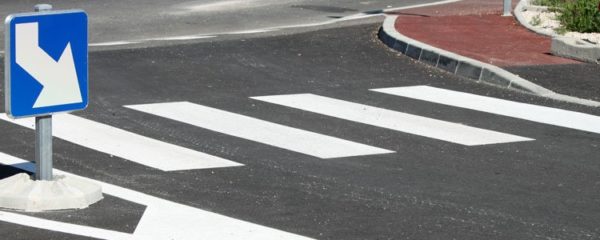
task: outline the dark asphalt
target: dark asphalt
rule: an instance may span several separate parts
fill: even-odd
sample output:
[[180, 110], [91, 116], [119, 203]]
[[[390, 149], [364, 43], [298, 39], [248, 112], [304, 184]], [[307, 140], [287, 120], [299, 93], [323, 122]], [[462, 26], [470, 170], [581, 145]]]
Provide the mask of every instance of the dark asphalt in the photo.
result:
[[514, 67], [507, 68], [507, 70], [521, 76], [521, 77], [559, 93], [591, 100], [600, 101], [600, 64], [562, 64], [560, 65], [546, 65], [536, 66]]
[[[367, 89], [400, 86], [427, 85], [600, 115], [600, 110], [509, 91], [461, 79], [413, 61], [389, 50], [376, 39], [377, 23], [284, 36], [209, 42], [175, 46], [94, 52], [90, 56], [90, 107], [77, 115], [146, 136], [243, 163], [245, 167], [171, 172], [163, 172], [57, 139], [54, 143], [56, 168], [139, 191], [162, 198], [236, 218], [318, 239], [600, 239], [600, 193], [599, 135], [372, 92]], [[286, 125], [392, 150], [398, 153], [324, 160], [199, 128], [127, 109], [122, 105], [165, 102], [188, 101]], [[247, 97], [287, 93], [312, 93], [533, 138], [537, 141], [469, 147], [350, 122], [252, 100]], [[126, 232], [132, 232], [145, 207], [109, 196], [105, 200], [82, 211], [62, 211], [31, 215]], [[0, 121], [0, 151], [26, 159], [33, 159], [33, 131]], [[0, 223], [0, 236], [8, 236], [12, 239], [81, 239], [75, 236]], [[5, 176], [15, 171], [10, 167], [1, 167], [0, 172]]]
[[[317, 24], [360, 13], [438, 1], [440, 0], [376, 0], [364, 1], [342, 0], [129, 0], [125, 1], [119, 0], [85, 1], [73, 0], [48, 0], [42, 2], [52, 4], [55, 10], [80, 9], [87, 11], [89, 18], [89, 37], [90, 43], [99, 43], [123, 41], [133, 41], [180, 36], [225, 34], [243, 31], [270, 28], [277, 28], [302, 24]], [[2, 0], [0, 4], [0, 15], [3, 19], [10, 14], [33, 11], [34, 5], [41, 2], [28, 0]], [[0, 27], [0, 32], [5, 32], [3, 23]], [[0, 42], [4, 42], [4, 36], [0, 34]], [[1, 50], [5, 45], [0, 45]]]

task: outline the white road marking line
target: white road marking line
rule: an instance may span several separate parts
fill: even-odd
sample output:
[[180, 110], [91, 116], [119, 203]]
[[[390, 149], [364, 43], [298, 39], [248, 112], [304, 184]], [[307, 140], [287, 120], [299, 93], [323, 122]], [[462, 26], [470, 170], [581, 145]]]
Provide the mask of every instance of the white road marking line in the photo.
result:
[[[165, 171], [170, 171], [226, 167], [243, 166], [241, 164], [228, 160], [146, 137], [117, 128], [83, 118], [68, 114], [57, 114], [53, 116], [53, 136], [60, 138], [79, 145], [126, 159], [134, 162]], [[29, 118], [15, 120], [10, 119], [1, 113], [0, 119], [22, 126], [35, 130], [34, 118]]]
[[218, 11], [227, 11], [225, 10], [234, 11], [239, 11], [240, 9], [253, 8], [263, 6], [266, 4], [270, 4], [262, 1], [250, 0], [222, 0], [220, 1], [207, 3], [203, 3], [196, 1], [180, 4], [175, 5], [175, 7], [185, 9], [185, 11], [174, 11], [169, 13], [180, 14], [189, 14], [193, 12]]
[[[355, 14], [336, 19], [325, 21], [312, 23], [276, 26], [265, 28], [244, 30], [220, 33], [210, 33], [200, 35], [208, 37], [192, 38], [187, 38], [191, 35], [176, 36], [161, 38], [156, 38], [142, 39], [134, 41], [118, 41], [94, 43], [88, 45], [91, 46], [112, 46], [133, 44], [144, 43], [150, 41], [159, 41], [182, 40], [199, 39], [203, 38], [216, 37], [223, 35], [245, 34], [269, 32], [297, 28], [302, 28], [329, 25], [341, 22], [367, 18], [380, 16], [391, 12], [408, 9], [430, 6], [446, 4], [463, 1], [461, 0], [447, 0], [438, 2], [413, 5], [409, 6], [400, 7], [383, 9], [381, 13], [374, 14], [360, 13]], [[190, 10], [197, 11], [201, 8], [212, 7], [222, 5], [222, 6], [234, 3], [245, 2], [243, 1], [232, 0], [234, 1], [228, 1], [221, 3], [212, 3], [194, 6], [190, 9], [184, 11], [174, 12], [178, 14], [187, 14]]]
[[140, 43], [137, 41], [112, 41], [114, 42], [109, 42], [93, 43], [89, 43], [88, 46], [113, 46], [124, 45]]
[[333, 158], [377, 154], [392, 153], [393, 151], [374, 147], [337, 138], [286, 126], [217, 109], [187, 102], [173, 102], [169, 103], [165, 103], [134, 105], [129, 105], [125, 107], [147, 113], [156, 115], [214, 131], [250, 140], [309, 155], [321, 158]]
[[450, 90], [426, 86], [413, 86], [409, 87], [399, 87], [391, 88], [371, 89], [374, 91], [431, 102], [479, 111], [505, 116], [573, 129], [596, 133], [600, 133], [600, 117], [588, 114], [548, 107], [506, 100], [484, 96]]
[[[273, 30], [282, 30], [298, 28], [303, 28], [321, 26], [333, 24], [348, 21], [368, 18], [373, 17], [381, 16], [391, 12], [415, 8], [446, 4], [463, 1], [461, 0], [448, 0], [444, 1], [430, 3], [420, 4], [408, 6], [392, 8], [382, 9], [381, 13], [372, 14], [364, 13], [358, 13], [342, 17], [342, 18], [319, 22], [299, 24], [288, 25], [276, 26], [267, 28]], [[251, 32], [254, 30], [249, 30], [247, 31]]]
[[418, 8], [431, 6], [448, 4], [463, 1], [461, 0], [444, 0], [446, 1], [435, 2], [431, 3], [419, 4], [401, 7], [389, 8], [384, 10], [385, 13], [391, 12], [408, 9]]
[[0, 221], [8, 222], [20, 225], [42, 229], [89, 237], [101, 239], [132, 239], [132, 234], [109, 230], [73, 224], [38, 218], [10, 212], [0, 211]]
[[346, 101], [310, 94], [293, 94], [291, 95], [281, 95], [273, 96], [251, 97], [254, 99], [321, 114], [338, 118], [394, 130], [422, 136], [470, 146], [514, 142], [535, 140], [529, 138], [483, 129], [458, 124], [415, 115], [394, 111]]
[[[256, 224], [240, 220], [203, 210], [180, 204], [114, 185], [82, 177], [81, 178], [100, 184], [104, 193], [132, 202], [147, 206], [145, 211], [133, 234], [117, 232], [111, 230], [65, 223], [0, 211], [0, 220], [17, 224], [48, 230], [104, 239], [163, 239], [194, 240], [199, 238], [206, 239], [231, 239], [250, 240], [255, 239], [260, 240], [279, 239], [304, 240], [309, 238]], [[35, 168], [34, 164], [19, 158], [0, 152], [0, 163], [22, 169], [30, 172]], [[81, 177], [55, 169], [55, 174]]]
[[178, 36], [164, 37], [160, 37], [156, 38], [148, 39], [148, 41], [179, 41], [190, 40], [201, 39], [214, 38], [217, 36], [211, 35], [185, 35], [183, 36]]
[[225, 36], [225, 34], [230, 35], [249, 34], [258, 33], [262, 33], [274, 31], [274, 29], [250, 29], [252, 30], [247, 30], [235, 31], [224, 33]]

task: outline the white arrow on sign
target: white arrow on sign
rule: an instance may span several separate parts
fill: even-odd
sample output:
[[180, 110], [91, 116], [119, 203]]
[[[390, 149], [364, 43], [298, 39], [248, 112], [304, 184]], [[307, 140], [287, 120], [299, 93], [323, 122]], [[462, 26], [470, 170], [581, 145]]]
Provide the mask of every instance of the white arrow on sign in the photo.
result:
[[35, 102], [32, 108], [46, 107], [83, 102], [81, 94], [70, 43], [67, 44], [59, 60], [57, 62], [43, 50], [39, 45], [39, 30], [37, 22], [29, 23], [16, 24], [15, 48], [16, 62], [44, 87]]

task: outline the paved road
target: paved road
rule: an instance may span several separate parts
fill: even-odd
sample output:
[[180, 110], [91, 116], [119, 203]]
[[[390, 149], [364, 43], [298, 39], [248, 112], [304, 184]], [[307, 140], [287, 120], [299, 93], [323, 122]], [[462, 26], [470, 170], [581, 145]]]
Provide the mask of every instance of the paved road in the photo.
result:
[[[311, 0], [209, 0], [131, 0], [127, 1], [115, 0], [91, 1], [62, 0], [60, 1], [49, 1], [56, 10], [77, 8], [85, 10], [89, 14], [90, 28], [90, 43], [107, 43], [117, 44], [122, 41], [136, 41], [152, 39], [161, 39], [193, 35], [209, 36], [213, 35], [230, 34], [252, 30], [321, 23], [327, 22], [344, 17], [365, 12], [372, 13], [382, 9], [394, 8], [437, 1], [402, 0], [404, 1], [384, 0], [356, 1], [344, 0], [315, 1]], [[11, 13], [28, 12], [32, 10], [37, 1], [8, 0], [0, 2], [0, 16], [6, 16]], [[3, 24], [0, 28], [3, 32]], [[3, 42], [3, 35], [0, 40]]]
[[591, 100], [600, 101], [600, 96], [596, 93], [600, 92], [600, 86], [597, 75], [596, 73], [600, 72], [600, 64], [582, 63], [580, 64], [546, 65], [547, 66], [524, 66], [507, 68], [507, 70], [515, 73], [524, 78], [554, 91], [569, 95]]
[[[466, 81], [422, 65], [388, 50], [375, 37], [379, 24], [365, 24], [283, 36], [208, 42], [175, 46], [94, 52], [90, 54], [91, 103], [87, 110], [55, 120], [55, 168], [102, 182], [106, 199], [85, 210], [29, 214], [0, 211], [0, 235], [7, 239], [87, 239], [80, 235], [126, 239], [132, 235], [166, 239], [170, 233], [181, 239], [299, 239], [307, 238], [327, 239], [598, 239], [600, 235], [599, 168], [597, 157], [600, 140], [598, 118], [554, 109], [558, 108], [600, 116], [600, 110], [562, 103]], [[14, 166], [0, 168], [1, 176], [17, 173], [19, 159], [33, 159], [33, 131], [27, 128], [30, 124], [0, 121], [0, 161]], [[435, 87], [399, 88], [371, 91], [375, 89], [424, 85]], [[489, 102], [493, 105], [479, 109], [471, 104]], [[489, 96], [495, 99], [482, 98], [464, 93]]]

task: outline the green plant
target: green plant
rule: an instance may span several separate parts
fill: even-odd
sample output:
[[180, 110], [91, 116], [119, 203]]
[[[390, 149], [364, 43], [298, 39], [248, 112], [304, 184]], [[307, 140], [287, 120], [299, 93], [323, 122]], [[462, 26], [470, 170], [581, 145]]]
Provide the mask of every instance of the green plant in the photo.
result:
[[570, 0], [565, 2], [557, 7], [558, 18], [564, 28], [569, 31], [584, 32], [584, 33], [593, 32], [600, 32], [600, 11], [598, 7], [600, 0]]
[[554, 29], [556, 33], [560, 35], [564, 35], [568, 32], [569, 32], [564, 26], [560, 26], [560, 27]]
[[532, 17], [531, 21], [530, 22], [531, 25], [535, 26], [539, 26], [541, 23], [541, 19], [539, 15]]
[[535, 5], [543, 6], [556, 7], [564, 3], [566, 1], [564, 0], [534, 0], [531, 2], [534, 6]]

